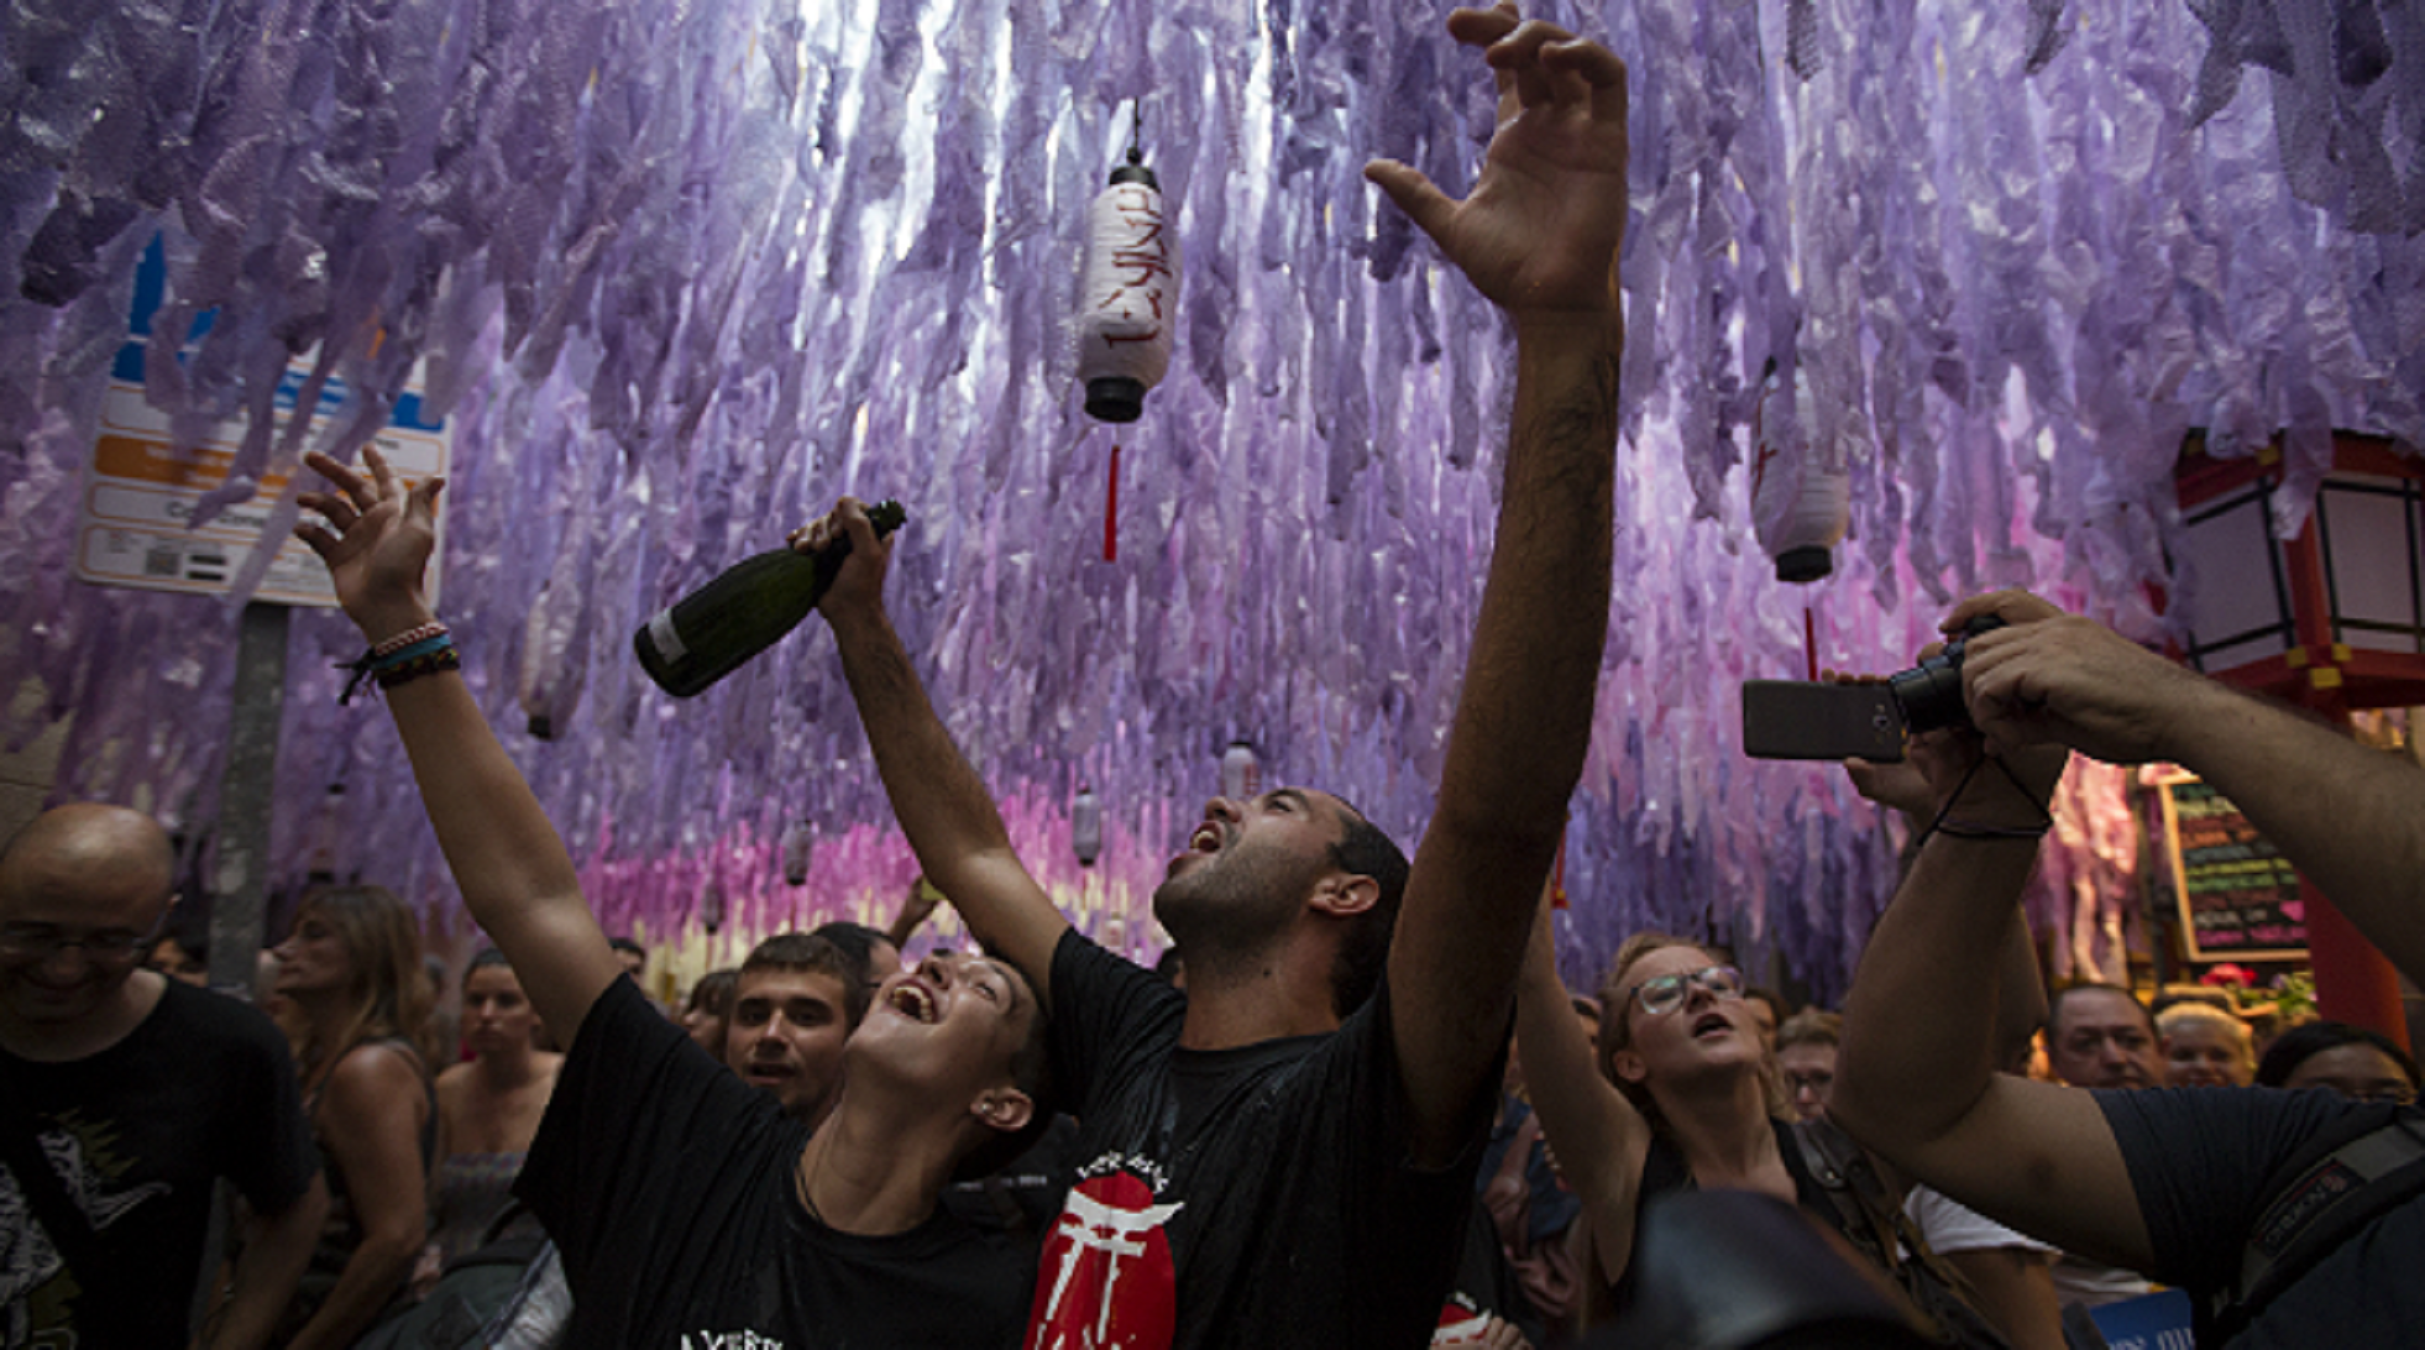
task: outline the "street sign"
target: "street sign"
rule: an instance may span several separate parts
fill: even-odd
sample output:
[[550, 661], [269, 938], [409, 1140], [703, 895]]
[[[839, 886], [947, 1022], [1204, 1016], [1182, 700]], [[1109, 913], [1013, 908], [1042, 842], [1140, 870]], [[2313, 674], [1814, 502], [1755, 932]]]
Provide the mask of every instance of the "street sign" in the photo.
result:
[[[182, 461], [174, 454], [168, 416], [144, 399], [144, 364], [157, 337], [150, 331], [165, 285], [165, 259], [156, 239], [141, 260], [127, 338], [114, 362], [80, 504], [73, 574], [93, 584], [204, 594], [224, 594], [256, 543], [288, 481], [285, 474], [266, 474], [252, 499], [225, 508], [203, 526], [191, 525], [201, 498], [224, 482], [247, 428], [241, 416], [213, 427], [194, 454]], [[451, 455], [451, 434], [441, 420], [425, 416], [417, 386], [407, 390], [373, 441], [407, 481], [445, 473]], [[253, 598], [261, 602], [330, 607], [336, 603], [325, 568], [301, 541], [285, 538]], [[277, 433], [283, 435], [311, 368], [311, 353], [286, 370], [276, 396]], [[317, 398], [305, 444], [317, 444], [330, 418], [344, 409], [348, 390], [332, 375]], [[443, 504], [438, 523], [441, 547], [431, 562], [428, 583], [433, 600], [437, 594], [444, 528]]]

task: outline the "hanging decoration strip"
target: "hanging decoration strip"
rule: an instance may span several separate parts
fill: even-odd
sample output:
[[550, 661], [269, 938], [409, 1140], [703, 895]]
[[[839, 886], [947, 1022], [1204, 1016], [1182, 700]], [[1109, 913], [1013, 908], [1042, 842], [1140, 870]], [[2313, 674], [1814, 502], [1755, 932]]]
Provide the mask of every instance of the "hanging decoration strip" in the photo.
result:
[[[201, 332], [186, 360], [147, 363], [148, 397], [188, 443], [221, 418], [267, 411], [291, 354], [349, 390], [330, 439], [348, 452], [414, 374], [455, 433], [445, 599], [472, 686], [581, 860], [609, 927], [681, 928], [711, 891], [733, 929], [888, 905], [915, 870], [892, 827], [827, 636], [813, 623], [704, 697], [677, 707], [634, 669], [622, 638], [645, 614], [851, 493], [908, 506], [890, 585], [896, 619], [953, 731], [1006, 801], [1023, 851], [1099, 930], [1141, 944], [1143, 901], [1233, 740], [1252, 740], [1274, 781], [1334, 786], [1407, 841], [1425, 822], [1490, 547], [1511, 351], [1498, 318], [1358, 176], [1375, 154], [1467, 183], [1494, 118], [1491, 84], [1427, 5], [1171, 0], [392, 0], [24, 0], [0, 22], [0, 741], [70, 723], [57, 793], [135, 802], [199, 826], [214, 815], [234, 649], [232, 606], [70, 582], [75, 507], [140, 248], [157, 235], [168, 263], [156, 334]], [[1961, 592], [2024, 583], [2152, 637], [2151, 585], [2195, 604], [2165, 566], [2171, 457], [2192, 424], [2220, 454], [2338, 424], [2424, 442], [2425, 8], [2287, 1], [1665, 0], [1550, 6], [1631, 62], [1633, 152], [1617, 611], [1566, 871], [1578, 978], [1635, 925], [1720, 926], [1782, 948], [1822, 984], [1842, 976], [1893, 876], [1892, 844], [1833, 770], [1748, 763], [1736, 748], [1736, 682], [1805, 668], [1898, 669]], [[1124, 446], [1121, 548], [1110, 562], [1071, 341], [1087, 219], [1135, 107], [1153, 132], [1165, 217], [1187, 257], [1167, 374]], [[310, 804], [345, 782], [349, 863], [433, 906], [452, 903], [392, 732], [376, 710], [337, 708], [330, 666], [357, 645], [329, 613], [295, 623], [273, 842], [282, 874], [299, 874]], [[1811, 394], [1799, 441], [1846, 474], [1849, 526], [1828, 579], [1799, 594], [1776, 582], [1747, 509], [1748, 424], [1771, 358]], [[236, 449], [226, 506], [310, 448], [259, 419]], [[1102, 803], [1101, 860], [1081, 877], [1067, 819], [1081, 784]], [[782, 835], [816, 821], [811, 884], [783, 885]], [[2285, 524], [2318, 466], [2294, 462]]]

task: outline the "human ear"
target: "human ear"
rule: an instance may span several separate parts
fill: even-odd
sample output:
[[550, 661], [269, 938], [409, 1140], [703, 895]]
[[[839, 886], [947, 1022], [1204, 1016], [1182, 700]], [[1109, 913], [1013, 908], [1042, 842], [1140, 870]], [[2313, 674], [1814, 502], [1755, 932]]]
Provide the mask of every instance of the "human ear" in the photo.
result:
[[1315, 906], [1330, 915], [1343, 917], [1363, 913], [1378, 903], [1378, 881], [1368, 876], [1335, 873], [1318, 887], [1314, 899]]
[[1641, 1056], [1635, 1051], [1629, 1048], [1619, 1050], [1611, 1056], [1611, 1066], [1618, 1076], [1627, 1082], [1638, 1084], [1645, 1080], [1648, 1068]]
[[972, 1112], [990, 1128], [1007, 1133], [1014, 1133], [1025, 1127], [1032, 1117], [1035, 1106], [1028, 1095], [1012, 1087], [1000, 1086], [986, 1090], [972, 1106]]

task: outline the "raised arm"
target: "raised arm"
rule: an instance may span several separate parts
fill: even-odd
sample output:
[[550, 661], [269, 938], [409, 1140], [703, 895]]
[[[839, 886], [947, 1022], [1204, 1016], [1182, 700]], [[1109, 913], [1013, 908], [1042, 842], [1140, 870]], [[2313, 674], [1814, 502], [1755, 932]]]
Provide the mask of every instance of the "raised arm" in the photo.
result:
[[2372, 750], [2297, 711], [2230, 688], [2166, 660], [2087, 618], [2069, 615], [2026, 592], [2005, 592], [1968, 601], [1949, 623], [1979, 612], [1998, 612], [2011, 626], [1973, 638], [1967, 672], [1976, 716], [1991, 736], [2016, 744], [2051, 739], [2112, 762], [2172, 760], [2190, 769], [2227, 797], [2411, 980], [2425, 979], [2425, 770], [2412, 760]]
[[[422, 800], [468, 910], [508, 959], [545, 1023], [568, 1045], [597, 997], [622, 970], [583, 896], [567, 850], [527, 785], [493, 734], [457, 671], [442, 671], [403, 683], [383, 695], [410, 758]], [[336, 494], [303, 493], [302, 504], [326, 517], [335, 530], [305, 524], [296, 531], [330, 566], [340, 603], [374, 645], [432, 620], [421, 581], [435, 539], [433, 507], [444, 480], [430, 479], [407, 490], [375, 448], [365, 447], [366, 476], [315, 453], [305, 461], [337, 487]]]
[[[1969, 767], [1968, 752], [1956, 749], [1956, 737], [1940, 734], [1916, 738], [1903, 762], [1879, 765], [1857, 758], [1844, 763], [1856, 791], [1879, 806], [1896, 809], [1904, 816], [1914, 845], [1918, 844], [1934, 817], [1940, 793], [1931, 786], [1931, 774], [1948, 787]], [[2034, 1035], [2046, 1021], [2047, 1001], [2042, 973], [2024, 913], [2015, 905], [2008, 921], [2005, 941], [1996, 963], [1996, 999], [1995, 1062], [2003, 1068], [2027, 1059]]]
[[1936, 757], [1932, 777], [1943, 825], [1923, 843], [1867, 947], [1849, 997], [1831, 1117], [1896, 1167], [1990, 1217], [2071, 1250], [2139, 1269], [2150, 1263], [2148, 1235], [2115, 1138], [2090, 1093], [1997, 1073], [2004, 1050], [1998, 982], [1981, 983], [1980, 974], [2011, 954], [2015, 913], [2064, 756], [2014, 745], [1995, 760], [1978, 761], [1979, 738], [1962, 733], [1955, 753]]
[[992, 796], [938, 719], [883, 605], [882, 588], [890, 553], [856, 500], [845, 497], [833, 513], [798, 534], [794, 545], [810, 552], [823, 548], [838, 531], [847, 533], [852, 551], [819, 605], [836, 637], [846, 675], [894, 811], [927, 879], [948, 898], [986, 949], [1011, 961], [1024, 972], [1048, 1008], [1052, 952], [1069, 924], [1018, 859]]
[[[1556, 968], [1551, 912], [1545, 903], [1533, 928], [1517, 987], [1517, 1038], [1531, 1100], [1563, 1177], [1581, 1199], [1603, 1278], [1613, 1284], [1629, 1264], [1642, 1173], [1650, 1138], [1649, 1123], [1601, 1072]], [[1621, 1008], [1607, 1015], [1622, 1017]]]
[[1453, 201], [1408, 166], [1376, 161], [1366, 172], [1513, 321], [1517, 344], [1515, 407], [1493, 555], [1447, 752], [1435, 815], [1417, 850], [1389, 960], [1394, 1040], [1412, 1106], [1416, 1161], [1445, 1162], [1501, 1048], [1539, 880], [1549, 869], [1586, 747], [1609, 606], [1614, 458], [1623, 320], [1615, 270], [1627, 213], [1626, 68], [1605, 49], [1502, 7], [1455, 12], [1451, 34], [1483, 52], [1500, 85], [1499, 123], [1481, 172], [1465, 201]]

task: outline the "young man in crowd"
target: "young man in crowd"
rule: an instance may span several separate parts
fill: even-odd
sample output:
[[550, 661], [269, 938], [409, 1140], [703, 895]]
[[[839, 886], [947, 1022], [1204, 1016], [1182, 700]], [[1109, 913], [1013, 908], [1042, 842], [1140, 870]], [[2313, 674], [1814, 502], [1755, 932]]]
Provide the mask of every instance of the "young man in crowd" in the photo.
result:
[[799, 1347], [928, 1344], [1004, 1346], [1019, 1338], [1032, 1263], [936, 1210], [939, 1190], [972, 1155], [1013, 1142], [1029, 1120], [1043, 1055], [1041, 1004], [1015, 969], [974, 956], [931, 961], [889, 979], [845, 1053], [847, 1084], [813, 1130], [708, 1057], [630, 981], [585, 901], [566, 850], [453, 668], [420, 586], [434, 536], [435, 479], [406, 489], [375, 448], [365, 447], [366, 475], [316, 454], [306, 461], [340, 490], [302, 497], [330, 525], [297, 530], [329, 565], [338, 598], [375, 650], [420, 651], [381, 681], [435, 830], [468, 909], [512, 963], [544, 1021], [571, 1034], [565, 1068], [516, 1188], [558, 1245], [576, 1304], [568, 1344], [671, 1349], [704, 1343]]
[[771, 1093], [788, 1116], [814, 1127], [823, 1118], [839, 1091], [847, 1038], [860, 1024], [875, 992], [858, 978], [858, 968], [838, 946], [816, 934], [782, 933], [759, 942], [741, 965], [727, 1030], [725, 1062], [745, 1083]]
[[[2357, 1182], [2365, 1171], [2342, 1169], [2335, 1185], [2296, 1186], [2287, 1164], [2312, 1145], [2394, 1125], [2385, 1148], [2425, 1130], [2412, 1108], [2344, 1102], [2326, 1095], [2203, 1089], [2082, 1090], [1996, 1074], [1990, 1044], [1995, 1001], [1976, 976], [1997, 954], [2043, 831], [2054, 777], [2045, 747], [2064, 745], [2109, 762], [2177, 761], [2230, 798], [2403, 972], [2425, 976], [2425, 768], [2364, 747], [2296, 713], [2228, 689], [2026, 593], [2007, 592], [1966, 601], [1946, 620], [1949, 633], [1988, 613], [2009, 625], [1970, 639], [1963, 675], [1970, 714], [2001, 763], [1971, 775], [1951, 798], [1872, 939], [1851, 995], [1832, 1115], [1907, 1173], [2018, 1229], [2186, 1289], [2200, 1307], [2201, 1343], [2212, 1347], [2404, 1344], [2425, 1314], [2425, 1290], [2412, 1277], [2425, 1248], [2425, 1193], [2412, 1191], [2339, 1229], [2335, 1193], [2366, 1206], [2396, 1194]], [[2323, 1248], [2298, 1256], [2292, 1234]], [[2280, 1257], [2250, 1288], [2242, 1279]]]
[[52, 809], [27, 826], [0, 853], [0, 1345], [186, 1346], [195, 1279], [204, 1268], [214, 1180], [229, 1178], [259, 1216], [201, 1343], [218, 1350], [261, 1346], [298, 1284], [326, 1214], [327, 1200], [285, 1037], [248, 1004], [138, 968], [170, 910], [174, 856], [168, 837], [152, 819], [122, 807], [80, 803]]
[[799, 540], [811, 550], [844, 532], [853, 551], [822, 603], [896, 812], [926, 871], [988, 949], [1029, 973], [1053, 1006], [1055, 1079], [1080, 1122], [1078, 1179], [1043, 1255], [1030, 1346], [1425, 1345], [1445, 1309], [1512, 1015], [1514, 977], [1581, 767], [1609, 606], [1617, 373], [1623, 344], [1616, 267], [1626, 213], [1625, 67], [1605, 49], [1503, 8], [1456, 13], [1449, 28], [1498, 73], [1502, 117], [1471, 195], [1457, 203], [1405, 166], [1378, 162], [1367, 171], [1513, 323], [1517, 384], [1495, 549], [1432, 821], [1411, 869], [1388, 839], [1339, 796], [1289, 786], [1246, 801], [1215, 799], [1155, 896], [1155, 913], [1187, 955], [1187, 994], [1077, 935], [1015, 855], [990, 795], [932, 711], [882, 604], [887, 549], [851, 500]]

